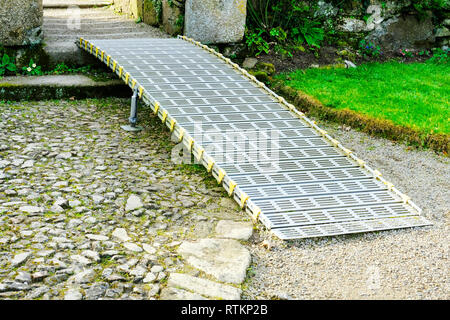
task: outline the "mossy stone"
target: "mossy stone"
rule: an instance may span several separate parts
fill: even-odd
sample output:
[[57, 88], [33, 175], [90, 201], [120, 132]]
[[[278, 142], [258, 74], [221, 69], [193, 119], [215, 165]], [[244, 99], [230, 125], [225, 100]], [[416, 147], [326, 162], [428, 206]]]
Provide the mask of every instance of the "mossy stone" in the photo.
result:
[[19, 71], [23, 66], [28, 66], [31, 59], [38, 65], [42, 67], [43, 71], [48, 70], [49, 61], [49, 57], [47, 53], [46, 53], [44, 49], [44, 45], [33, 45], [35, 46], [23, 47], [5, 47], [0, 50], [0, 56], [6, 54], [10, 57], [15, 57], [15, 63]]
[[344, 57], [348, 59], [349, 60], [354, 61], [356, 58], [356, 54], [350, 51], [351, 50], [343, 49], [345, 50], [338, 51], [337, 54], [338, 55], [342, 57]]
[[143, 19], [144, 23], [149, 24], [147, 25], [155, 26], [159, 25], [161, 16], [161, 12], [158, 12], [154, 2], [151, 0], [144, 0], [143, 11]]
[[273, 75], [275, 72], [275, 67], [272, 63], [258, 62], [253, 70], [263, 72], [269, 75]]
[[249, 73], [256, 77], [259, 81], [266, 82], [266, 83], [270, 81], [268, 74], [266, 72], [262, 71], [258, 71], [250, 70]]

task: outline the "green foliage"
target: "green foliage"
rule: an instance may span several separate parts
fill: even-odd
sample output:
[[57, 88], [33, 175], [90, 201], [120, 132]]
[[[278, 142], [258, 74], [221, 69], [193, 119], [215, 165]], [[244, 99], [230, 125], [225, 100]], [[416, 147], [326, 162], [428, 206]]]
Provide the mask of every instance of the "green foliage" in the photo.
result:
[[439, 48], [434, 48], [430, 50], [427, 49], [419, 51], [415, 51], [407, 49], [401, 49], [399, 50], [399, 54], [403, 57], [410, 58], [416, 56], [429, 56], [430, 58], [428, 62], [437, 64], [448, 63], [449, 63], [450, 59], [450, 50], [447, 48], [443, 49], [438, 47]]
[[282, 45], [278, 45], [278, 44], [273, 47], [274, 51], [279, 54], [283, 57], [287, 57], [285, 56], [291, 57], [293, 56], [292, 51], [296, 49], [296, 47], [290, 47], [292, 46], [286, 47]]
[[263, 52], [268, 53], [272, 44], [275, 51], [292, 56], [289, 47], [305, 43], [311, 47], [315, 48], [319, 48], [321, 43], [324, 39], [325, 31], [320, 21], [313, 20], [315, 6], [311, 6], [303, 2], [295, 0], [248, 0], [247, 28], [250, 30], [246, 33], [246, 41], [247, 45], [252, 52], [259, 54]]
[[14, 62], [7, 54], [3, 54], [2, 58], [0, 62], [0, 76], [2, 76], [6, 74], [8, 72], [12, 72], [10, 73], [16, 72], [17, 68]]
[[46, 71], [45, 74], [48, 75], [74, 74], [83, 74], [88, 76], [95, 81], [106, 81], [111, 79], [115, 79], [115, 74], [111, 73], [108, 69], [104, 68], [99, 68], [94, 65], [88, 65], [80, 67], [72, 67], [68, 66], [64, 63], [60, 63], [52, 70]]
[[90, 65], [85, 66], [77, 68], [72, 68], [68, 66], [64, 63], [60, 63], [54, 69], [47, 72], [46, 73], [46, 74], [55, 75], [65, 74], [84, 73], [90, 73], [92, 70], [92, 66]]
[[270, 36], [275, 39], [279, 42], [284, 42], [287, 38], [287, 34], [281, 27], [277, 27], [270, 30]]
[[422, 50], [417, 53], [418, 56], [422, 56], [427, 55], [427, 57], [430, 53], [429, 50]]
[[359, 51], [363, 56], [368, 57], [378, 57], [382, 54], [380, 46], [378, 46], [374, 44], [371, 42], [366, 42], [364, 39], [359, 42]]
[[40, 66], [36, 66], [38, 65], [32, 60], [34, 59], [30, 59], [28, 66], [26, 66], [22, 67], [22, 73], [25, 75], [43, 75], [43, 73]]
[[305, 20], [304, 24], [298, 28], [294, 27], [292, 30], [292, 34], [296, 39], [298, 43], [302, 43], [303, 38], [308, 45], [320, 48], [320, 44], [324, 38], [324, 29], [319, 26], [322, 25], [318, 22]]
[[184, 25], [184, 15], [179, 15], [175, 23], [176, 26], [182, 28]]
[[247, 22], [248, 26], [255, 28], [259, 28], [269, 33], [273, 28], [280, 27], [284, 30], [289, 30], [303, 20], [307, 15], [306, 13], [310, 12], [311, 8], [304, 3], [296, 0], [248, 0], [248, 9], [249, 13]]
[[257, 32], [252, 32], [247, 29], [245, 33], [246, 35], [245, 39], [248, 49], [257, 56], [264, 52], [267, 54], [269, 51], [269, 45], [267, 41], [262, 37], [264, 30], [260, 29], [254, 30]]
[[445, 9], [450, 9], [450, 4], [449, 0], [412, 0], [411, 3], [412, 8], [416, 10], [419, 14], [419, 15], [424, 16], [426, 15], [426, 11], [431, 10], [435, 10], [437, 11]]
[[414, 52], [408, 49], [400, 49], [399, 51], [400, 55], [402, 55], [404, 57], [410, 58], [414, 56]]
[[71, 73], [72, 69], [68, 67], [65, 63], [61, 63], [54, 67], [56, 68], [48, 73], [57, 75], [67, 73]]
[[152, 2], [154, 8], [156, 12], [158, 21], [161, 21], [162, 15], [162, 0], [146, 0], [144, 1], [151, 2]]
[[[251, 39], [245, 39], [250, 51], [259, 54], [273, 50], [282, 54], [291, 55], [291, 51], [295, 46], [304, 44], [317, 53], [323, 42], [334, 43], [339, 40], [340, 36], [346, 37], [336, 27], [339, 23], [342, 15], [327, 16], [319, 13], [319, 0], [302, 1], [298, 0], [247, 0], [248, 13], [246, 26], [248, 30], [245, 35]], [[444, 17], [446, 10], [450, 10], [450, 0], [411, 0], [410, 4], [404, 8], [404, 12], [416, 11], [420, 17], [425, 17], [430, 9], [435, 16]], [[367, 21], [373, 16], [367, 14], [367, 9], [373, 1], [367, 0], [352, 1], [348, 0], [326, 0], [325, 2], [332, 4], [334, 8], [341, 12], [348, 12], [360, 7], [360, 11], [355, 13], [355, 17]], [[360, 48], [361, 52], [368, 57], [378, 57], [381, 53], [378, 47], [368, 48], [364, 47]], [[383, 10], [387, 8], [387, 1], [380, 1]], [[357, 45], [359, 39], [351, 40], [351, 45]]]
[[444, 50], [440, 48], [435, 48], [431, 50], [433, 51], [433, 53], [432, 57], [428, 60], [431, 62], [436, 63], [449, 63], [450, 59], [450, 51], [448, 48]]

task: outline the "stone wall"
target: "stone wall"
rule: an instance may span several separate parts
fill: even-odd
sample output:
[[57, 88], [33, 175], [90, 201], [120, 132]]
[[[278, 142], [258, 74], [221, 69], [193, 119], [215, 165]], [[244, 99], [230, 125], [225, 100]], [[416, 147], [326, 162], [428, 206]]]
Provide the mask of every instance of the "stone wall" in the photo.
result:
[[143, 15], [143, 4], [145, 0], [114, 0], [113, 2], [115, 7], [118, 12], [124, 13], [136, 19], [137, 19]]
[[204, 43], [227, 43], [238, 42], [243, 39], [245, 29], [246, 13], [246, 0], [186, 0], [185, 23], [185, 35]]
[[[412, 9], [412, 0], [390, 0], [346, 1], [338, 8], [329, 0], [312, 1], [308, 1], [317, 4], [317, 10], [314, 17], [325, 17], [338, 23], [336, 36], [341, 37], [357, 44], [363, 38], [380, 46], [385, 50], [395, 50], [409, 48], [428, 48], [438, 45], [449, 45], [450, 39], [450, 3], [448, 8], [439, 13], [433, 12], [420, 16]], [[117, 10], [122, 12], [153, 26], [159, 26], [171, 35], [183, 34], [205, 43], [233, 43], [240, 42], [243, 38], [245, 27], [247, 0], [114, 0], [114, 4]]]
[[448, 10], [441, 10], [438, 12], [425, 12], [420, 15], [413, 9], [411, 0], [398, 0], [392, 1], [370, 0], [366, 6], [363, 6], [363, 1], [349, 1], [349, 6], [340, 12], [326, 1], [319, 1], [321, 10], [317, 13], [326, 15], [331, 18], [339, 19], [341, 21], [337, 29], [343, 34], [347, 34], [349, 37], [364, 38], [368, 41], [380, 46], [385, 50], [395, 50], [409, 48], [429, 48], [438, 45], [443, 45], [448, 43], [450, 33], [446, 27], [450, 21], [445, 20], [445, 17], [450, 18], [450, 0]]
[[143, 3], [143, 14], [142, 18], [143, 22], [149, 25], [154, 26], [158, 26], [161, 22], [161, 17], [162, 3], [160, 4], [150, 0], [144, 0]]
[[42, 31], [43, 15], [43, 11], [42, 0], [0, 0], [0, 43], [4, 46], [20, 46], [33, 45], [41, 43], [43, 35]]
[[197, 40], [206, 43], [223, 43], [238, 42], [242, 40], [245, 28], [246, 12], [246, 6], [247, 0], [114, 0], [114, 5], [117, 11], [127, 14], [135, 19], [139, 19], [145, 23], [154, 26], [159, 26], [171, 35], [184, 34]]
[[439, 28], [436, 29], [435, 35], [437, 42], [438, 46], [445, 46], [449, 47], [450, 45], [450, 11], [446, 16]]

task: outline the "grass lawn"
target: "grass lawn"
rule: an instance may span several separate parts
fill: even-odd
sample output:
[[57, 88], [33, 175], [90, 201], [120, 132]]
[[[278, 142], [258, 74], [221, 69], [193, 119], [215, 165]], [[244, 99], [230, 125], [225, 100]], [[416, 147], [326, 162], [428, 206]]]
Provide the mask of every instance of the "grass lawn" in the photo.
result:
[[410, 127], [422, 133], [439, 133], [450, 134], [450, 64], [417, 63], [405, 64], [394, 62], [374, 63], [362, 65], [355, 69], [316, 69], [298, 70], [289, 74], [282, 74], [276, 77], [283, 80], [285, 84], [316, 98], [325, 106], [340, 109], [348, 109], [379, 119], [391, 120], [395, 124]]

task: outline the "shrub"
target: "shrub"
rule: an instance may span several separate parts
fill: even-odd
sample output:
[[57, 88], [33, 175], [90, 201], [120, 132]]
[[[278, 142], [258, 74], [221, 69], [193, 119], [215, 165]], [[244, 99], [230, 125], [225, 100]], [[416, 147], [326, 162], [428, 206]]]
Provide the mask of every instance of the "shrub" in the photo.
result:
[[257, 32], [248, 31], [250, 30], [246, 29], [246, 42], [247, 46], [251, 52], [251, 53], [256, 55], [257, 56], [264, 52], [267, 54], [269, 51], [269, 44], [264, 39], [262, 36], [264, 30], [260, 29], [254, 30]]
[[248, 4], [247, 27], [249, 31], [246, 35], [247, 39], [247, 44], [250, 50], [257, 53], [268, 52], [270, 48], [269, 43], [274, 45], [278, 51], [289, 53], [285, 49], [281, 49], [280, 45], [285, 48], [289, 43], [300, 44], [306, 43], [312, 48], [319, 48], [324, 38], [325, 33], [323, 28], [321, 22], [313, 19], [316, 5], [309, 5], [301, 1], [293, 0], [249, 0]]
[[[302, 1], [298, 0], [248, 0], [247, 30], [246, 36], [251, 38], [247, 43], [251, 52], [260, 53], [268, 51], [273, 47], [277, 52], [290, 54], [289, 49], [306, 43], [315, 53], [324, 41], [332, 42], [336, 41], [339, 32], [336, 28], [339, 22], [339, 16], [329, 17], [319, 14], [319, 0]], [[444, 17], [446, 10], [450, 10], [450, 0], [411, 0], [410, 4], [404, 8], [404, 12], [415, 11], [424, 18], [429, 10], [433, 11], [436, 16]], [[372, 2], [368, 0], [353, 1], [349, 0], [327, 0], [326, 2], [332, 4], [335, 9], [347, 12], [360, 2], [360, 12], [355, 14], [362, 19], [367, 19], [367, 9]], [[374, 46], [371, 48], [359, 48], [367, 56], [376, 57], [382, 53], [378, 48]], [[385, 8], [386, 2], [382, 1], [381, 5]], [[353, 42], [356, 46], [359, 39]]]
[[359, 43], [359, 50], [362, 55], [366, 57], [377, 57], [381, 55], [382, 54], [380, 46], [376, 45], [371, 42], [366, 42], [365, 40], [361, 40]]
[[448, 63], [449, 61], [450, 55], [450, 51], [448, 48], [444, 50], [440, 48], [435, 48], [431, 50], [433, 50], [433, 54], [429, 61], [436, 63]]

